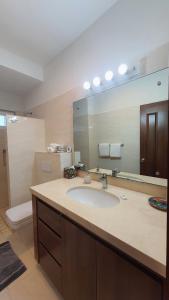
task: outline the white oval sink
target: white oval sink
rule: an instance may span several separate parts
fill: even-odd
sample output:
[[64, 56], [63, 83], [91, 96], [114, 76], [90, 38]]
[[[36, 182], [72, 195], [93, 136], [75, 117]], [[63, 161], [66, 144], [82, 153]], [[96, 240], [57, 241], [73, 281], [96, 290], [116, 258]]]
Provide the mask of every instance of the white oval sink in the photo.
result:
[[116, 196], [113, 194], [108, 193], [103, 190], [98, 190], [93, 188], [87, 187], [77, 187], [70, 189], [67, 192], [67, 196], [68, 194], [71, 198], [73, 200], [77, 202], [88, 206], [95, 207], [103, 208], [106, 207], [112, 207], [120, 203], [120, 199]]

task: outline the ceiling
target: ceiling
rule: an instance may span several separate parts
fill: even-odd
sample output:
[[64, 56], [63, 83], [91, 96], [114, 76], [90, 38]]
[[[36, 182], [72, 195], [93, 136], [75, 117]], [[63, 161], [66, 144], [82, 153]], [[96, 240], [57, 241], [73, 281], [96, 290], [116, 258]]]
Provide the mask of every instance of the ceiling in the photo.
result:
[[0, 47], [6, 49], [19, 56], [21, 56], [31, 60], [44, 66], [52, 60], [60, 52], [76, 39], [115, 3], [118, 1], [116, 0], [38, 0], [0, 0]]

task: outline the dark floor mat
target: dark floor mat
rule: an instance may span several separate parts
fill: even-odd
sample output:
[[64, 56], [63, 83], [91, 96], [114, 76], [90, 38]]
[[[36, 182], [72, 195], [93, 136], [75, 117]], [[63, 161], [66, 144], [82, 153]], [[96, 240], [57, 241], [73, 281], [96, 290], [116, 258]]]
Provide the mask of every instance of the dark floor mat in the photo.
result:
[[0, 291], [1, 291], [20, 276], [26, 271], [26, 267], [25, 266], [22, 262], [16, 255], [13, 250], [10, 244], [8, 241], [0, 245]]

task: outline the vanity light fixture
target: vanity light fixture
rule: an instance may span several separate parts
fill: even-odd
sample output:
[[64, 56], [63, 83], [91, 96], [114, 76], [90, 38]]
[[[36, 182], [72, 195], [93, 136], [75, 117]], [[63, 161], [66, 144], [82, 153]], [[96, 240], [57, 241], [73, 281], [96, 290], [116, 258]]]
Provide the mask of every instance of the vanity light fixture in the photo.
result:
[[105, 77], [106, 81], [111, 81], [113, 79], [114, 75], [112, 71], [110, 70], [105, 73]]
[[[102, 83], [102, 79], [98, 76], [97, 76], [93, 79], [92, 83], [89, 81], [85, 81], [83, 85], [84, 90], [88, 91], [92, 89], [93, 88], [91, 87], [100, 89], [98, 88], [100, 87]], [[104, 89], [104, 83], [106, 89], [106, 82], [111, 82], [114, 78], [115, 76], [112, 70], [111, 69], [107, 71], [104, 76], [105, 82], [103, 79], [103, 85], [102, 89]], [[129, 70], [129, 68], [127, 64], [122, 64], [118, 66], [118, 71], [117, 73], [121, 76], [123, 76], [127, 74]], [[133, 73], [135, 70], [135, 68], [133, 68]], [[125, 80], [125, 77], [124, 78]], [[127, 80], [127, 77], [126, 78]]]
[[91, 87], [91, 85], [89, 81], [85, 81], [87, 82], [84, 82], [83, 87], [85, 90], [89, 90]]
[[95, 77], [93, 80], [93, 84], [95, 87], [99, 87], [101, 84], [101, 78], [99, 77]]
[[121, 64], [118, 69], [119, 76], [120, 75], [124, 75], [128, 72], [128, 68], [127, 64]]

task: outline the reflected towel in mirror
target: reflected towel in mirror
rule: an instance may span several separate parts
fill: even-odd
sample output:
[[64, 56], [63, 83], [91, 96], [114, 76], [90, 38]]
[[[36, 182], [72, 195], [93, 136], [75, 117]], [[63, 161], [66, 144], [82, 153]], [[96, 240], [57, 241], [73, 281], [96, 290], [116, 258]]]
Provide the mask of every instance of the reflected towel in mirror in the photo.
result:
[[110, 144], [108, 143], [103, 143], [99, 144], [99, 156], [102, 157], [109, 157], [110, 155]]
[[119, 143], [115, 143], [117, 144], [110, 144], [110, 157], [113, 158], [121, 158], [121, 145], [123, 144]]

